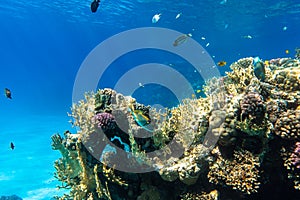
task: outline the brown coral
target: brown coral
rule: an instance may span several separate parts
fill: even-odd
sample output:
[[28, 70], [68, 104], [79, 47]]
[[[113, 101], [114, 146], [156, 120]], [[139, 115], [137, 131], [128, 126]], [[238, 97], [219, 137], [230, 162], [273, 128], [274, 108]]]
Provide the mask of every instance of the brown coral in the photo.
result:
[[253, 121], [255, 123], [259, 124], [263, 122], [263, 120], [265, 112], [265, 107], [263, 99], [261, 95], [257, 92], [248, 92], [240, 102], [241, 114], [241, 120], [249, 119]]
[[259, 158], [248, 151], [242, 150], [234, 152], [234, 160], [228, 160], [222, 157], [218, 157], [216, 161], [209, 167], [210, 169], [208, 176], [209, 181], [215, 184], [219, 184], [231, 186], [234, 189], [248, 194], [255, 193], [259, 187], [260, 183], [258, 180], [259, 176], [259, 171], [258, 169], [260, 165]]
[[219, 192], [216, 190], [215, 190], [211, 191], [211, 192], [207, 194], [207, 193], [200, 194], [188, 193], [181, 196], [181, 200], [218, 200], [219, 198]]
[[294, 188], [298, 190], [300, 190], [300, 142], [296, 142], [290, 150], [286, 150], [284, 147], [282, 150], [282, 156], [284, 160], [284, 166], [287, 168], [288, 172], [288, 178], [292, 180], [294, 183]]
[[275, 123], [275, 134], [285, 139], [299, 139], [300, 137], [300, 110], [289, 110], [287, 111], [282, 113]]
[[300, 64], [299, 60], [289, 59], [279, 59], [278, 63], [274, 69], [272, 75], [269, 80], [270, 84], [271, 83], [280, 89], [288, 92], [299, 91], [300, 87]]

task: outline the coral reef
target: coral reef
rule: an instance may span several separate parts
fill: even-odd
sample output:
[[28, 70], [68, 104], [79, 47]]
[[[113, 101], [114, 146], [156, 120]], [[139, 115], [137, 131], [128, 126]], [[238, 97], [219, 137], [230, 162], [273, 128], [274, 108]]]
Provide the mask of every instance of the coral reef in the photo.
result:
[[[269, 185], [276, 185], [278, 180], [286, 190], [300, 191], [299, 155], [300, 117], [300, 64], [299, 59], [284, 58], [273, 59], [268, 62], [259, 61], [261, 70], [256, 70], [255, 59], [250, 57], [241, 59], [230, 65], [232, 71], [226, 73], [225, 77], [213, 78], [207, 81], [203, 88], [206, 96], [198, 99], [185, 99], [176, 107], [159, 111], [139, 103], [132, 97], [123, 95], [111, 89], [102, 89], [94, 93], [85, 93], [85, 99], [72, 106], [72, 124], [78, 128], [77, 134], [73, 134], [67, 131], [62, 138], [58, 133], [52, 137], [52, 149], [60, 151], [62, 157], [55, 162], [55, 176], [62, 184], [57, 187], [69, 189], [69, 193], [56, 199], [113, 199], [141, 199], [249, 199], [263, 199], [261, 190]], [[281, 178], [274, 178], [273, 170], [282, 172]]]
[[284, 147], [282, 150], [282, 155], [285, 159], [284, 165], [287, 169], [288, 171], [288, 175], [289, 179], [293, 180], [295, 189], [300, 190], [300, 142], [296, 142], [293, 146], [290, 151], [287, 151]]
[[186, 194], [181, 196], [181, 200], [218, 200], [219, 198], [219, 192], [216, 190], [215, 190], [211, 191], [211, 192], [207, 194], [206, 193], [200, 194], [195, 193], [197, 194], [186, 193], [188, 194]]
[[279, 117], [276, 121], [275, 126], [275, 133], [279, 136], [285, 139], [299, 139], [300, 137], [300, 110], [289, 110], [285, 112], [282, 112]]
[[255, 156], [251, 153], [247, 151], [241, 150], [234, 152], [234, 158], [231, 160], [224, 159], [223, 157], [219, 157], [220, 153], [214, 153], [217, 157], [216, 161], [210, 166], [210, 170], [208, 174], [208, 178], [210, 182], [217, 184], [221, 184], [230, 186], [234, 189], [249, 194], [256, 192], [259, 187], [260, 183], [258, 180], [259, 176], [259, 165], [260, 167], [259, 157]]

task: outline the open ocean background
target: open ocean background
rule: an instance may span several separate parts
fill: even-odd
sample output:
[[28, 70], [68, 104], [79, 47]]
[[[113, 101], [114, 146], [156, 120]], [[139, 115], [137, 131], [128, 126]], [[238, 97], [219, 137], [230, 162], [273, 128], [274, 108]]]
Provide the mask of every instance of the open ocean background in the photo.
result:
[[[224, 75], [229, 69], [229, 65], [240, 58], [252, 56], [260, 56], [263, 60], [281, 57], [294, 57], [296, 47], [300, 47], [300, 0], [294, 0], [202, 0], [102, 0], [96, 14], [90, 11], [91, 0], [0, 0], [0, 92], [9, 87], [12, 92], [12, 99], [7, 99], [4, 95], [0, 94], [0, 196], [16, 194], [26, 200], [49, 199], [60, 192], [54, 188], [59, 184], [53, 177], [53, 162], [60, 157], [59, 153], [51, 149], [51, 135], [58, 132], [62, 134], [66, 130], [76, 131], [70, 127], [68, 113], [72, 104], [72, 89], [77, 72], [83, 61], [92, 49], [109, 37], [126, 30], [143, 27], [162, 27], [172, 29], [184, 33], [192, 33], [194, 39], [204, 47], [213, 58], [215, 62], [225, 60], [227, 65], [218, 69]], [[184, 74], [186, 63], [172, 60], [168, 56], [155, 51], [149, 53], [149, 57], [141, 52], [143, 56], [133, 55], [115, 63], [115, 66], [108, 70], [100, 83], [100, 87], [113, 87], [122, 74], [135, 65], [138, 57], [138, 63], [157, 62], [174, 65]], [[135, 96], [141, 103], [164, 103], [168, 106], [173, 106], [165, 100], [168, 93], [160, 92], [158, 88], [148, 87], [142, 91], [137, 91]], [[154, 14], [162, 13], [161, 18], [157, 23], [153, 24], [151, 20]], [[194, 84], [201, 84], [196, 80], [192, 80], [193, 76], [187, 75]], [[10, 150], [10, 142], [15, 143], [15, 150]], [[182, 13], [178, 19], [175, 18], [178, 13]], [[148, 102], [142, 102], [146, 95]], [[152, 95], [157, 102], [151, 102]], [[245, 38], [249, 34], [252, 38]]]

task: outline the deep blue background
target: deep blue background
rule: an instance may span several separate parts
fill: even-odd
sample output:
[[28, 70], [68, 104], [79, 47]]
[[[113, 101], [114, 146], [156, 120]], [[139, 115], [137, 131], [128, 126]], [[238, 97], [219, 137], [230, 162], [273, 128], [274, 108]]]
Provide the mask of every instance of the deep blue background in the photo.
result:
[[[293, 57], [295, 48], [300, 46], [300, 2], [296, 0], [288, 0], [284, 1], [276, 0], [229, 0], [224, 4], [220, 4], [221, 1], [199, 0], [184, 1], [180, 0], [134, 0], [130, 1], [120, 0], [102, 0], [97, 13], [90, 13], [90, 0], [0, 0], [0, 91], [6, 87], [12, 90], [13, 100], [6, 99], [4, 95], [0, 95], [0, 163], [0, 185], [0, 195], [16, 193], [31, 199], [35, 199], [27, 191], [42, 187], [37, 186], [44, 177], [45, 173], [41, 172], [41, 177], [21, 188], [18, 187], [25, 182], [36, 166], [43, 167], [37, 171], [48, 169], [50, 178], [53, 170], [51, 167], [54, 160], [59, 155], [53, 153], [50, 148], [50, 136], [55, 132], [62, 132], [69, 127], [67, 114], [72, 104], [72, 89], [76, 74], [83, 60], [94, 47], [109, 37], [122, 31], [134, 28], [153, 26], [173, 29], [185, 33], [192, 33], [194, 39], [204, 46], [209, 42], [210, 44], [206, 49], [216, 62], [223, 60], [227, 61], [228, 65], [220, 69], [222, 74], [229, 69], [229, 64], [240, 58], [259, 55], [263, 59], [268, 59], [280, 57]], [[129, 54], [126, 59], [127, 66], [138, 64], [147, 63], [151, 57], [158, 62], [169, 62], [167, 55], [160, 52], [151, 52], [154, 56], [139, 56], [138, 60], [132, 59]], [[102, 79], [104, 87], [112, 87], [121, 74], [127, 70], [116, 65], [106, 72], [106, 76]], [[162, 12], [161, 19], [155, 24], [151, 23], [152, 15]], [[185, 66], [181, 63], [178, 70], [186, 74], [191, 79], [195, 78], [185, 70]], [[9, 150], [9, 144], [13, 140], [17, 148], [13, 151]], [[30, 165], [26, 172], [19, 163]], [[245, 39], [244, 35], [251, 35], [253, 39]], [[182, 13], [180, 18], [174, 19], [178, 13]], [[145, 93], [136, 93], [142, 98]], [[151, 92], [159, 93], [155, 87]], [[32, 153], [24, 157], [24, 152]], [[194, 83], [198, 80], [189, 80]], [[290, 54], [284, 52], [288, 49]], [[48, 154], [46, 159], [43, 154]], [[201, 37], [207, 38], [202, 41]]]

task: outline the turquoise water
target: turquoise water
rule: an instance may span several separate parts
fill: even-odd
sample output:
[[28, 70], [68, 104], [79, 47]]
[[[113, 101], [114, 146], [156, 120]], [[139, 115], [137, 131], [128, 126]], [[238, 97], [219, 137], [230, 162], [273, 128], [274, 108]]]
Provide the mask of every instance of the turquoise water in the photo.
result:
[[[169, 0], [102, 0], [96, 13], [91, 13], [90, 8], [91, 0], [13, 0], [0, 0], [0, 91], [7, 87], [12, 90], [12, 99], [7, 99], [4, 95], [0, 95], [0, 195], [10, 195], [15, 194], [25, 199], [49, 199], [59, 192], [54, 188], [58, 184], [53, 177], [53, 162], [59, 157], [59, 153], [51, 150], [51, 135], [57, 132], [62, 133], [71, 128], [67, 114], [72, 104], [72, 95], [74, 82], [78, 71], [82, 63], [87, 56], [99, 43], [120, 32], [136, 28], [147, 27], [158, 27], [172, 29], [186, 34], [191, 33], [193, 39], [205, 48], [215, 62], [225, 60], [228, 64], [224, 67], [218, 69], [223, 76], [229, 69], [229, 64], [242, 57], [259, 56], [263, 59], [268, 59], [280, 57], [293, 57], [295, 48], [300, 46], [300, 1], [260, 0], [243, 1], [237, 0], [218, 1], [198, 0], [185, 1]], [[138, 52], [133, 52], [121, 58], [111, 65], [100, 79], [99, 87], [113, 87], [121, 76], [134, 66], [144, 63], [154, 62], [161, 63], [174, 67], [190, 81], [195, 91], [202, 86], [204, 80], [194, 75], [192, 70], [185, 61], [165, 52], [150, 49]], [[142, 90], [137, 90], [134, 95], [141, 102], [148, 104], [160, 104], [171, 107], [178, 103], [169, 91], [165, 91], [159, 87], [149, 85]], [[152, 16], [161, 12], [161, 19], [156, 23], [151, 22]], [[10, 142], [14, 143], [16, 149], [10, 150]], [[129, 41], [125, 41], [119, 46], [128, 45]], [[180, 17], [175, 17], [181, 13]]]

